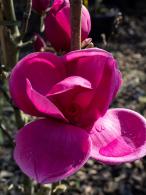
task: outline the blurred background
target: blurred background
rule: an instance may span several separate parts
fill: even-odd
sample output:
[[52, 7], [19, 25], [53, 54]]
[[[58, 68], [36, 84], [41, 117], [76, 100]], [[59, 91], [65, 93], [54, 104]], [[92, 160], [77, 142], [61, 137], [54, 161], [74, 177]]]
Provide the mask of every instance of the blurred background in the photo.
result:
[[[118, 62], [123, 75], [123, 85], [119, 94], [111, 106], [112, 107], [120, 107], [129, 108], [139, 112], [146, 117], [146, 4], [145, 0], [88, 0], [83, 0], [91, 15], [92, 27], [90, 35], [92, 37], [94, 45], [105, 49], [113, 53]], [[53, 193], [65, 195], [146, 195], [146, 158], [134, 162], [116, 166], [109, 166], [103, 165], [91, 159], [87, 163], [81, 170], [74, 175], [63, 181], [59, 188]], [[28, 194], [24, 194], [23, 185], [25, 179], [23, 175], [12, 159], [12, 148], [9, 142], [8, 135], [7, 137], [0, 127], [0, 195], [30, 195]], [[0, 120], [2, 117], [5, 122], [6, 128], [11, 136], [14, 136], [16, 132], [14, 125], [13, 111], [2, 95], [0, 93]], [[33, 36], [34, 32], [39, 32], [39, 26], [40, 16], [33, 12], [32, 11], [29, 23], [29, 29], [25, 39], [28, 40]], [[14, 0], [17, 19], [21, 26], [24, 11], [26, 7], [26, 0]], [[33, 51], [33, 47], [28, 46], [20, 52], [22, 56]], [[44, 190], [43, 195], [47, 195]], [[45, 186], [44, 188], [48, 188], [50, 186]]]

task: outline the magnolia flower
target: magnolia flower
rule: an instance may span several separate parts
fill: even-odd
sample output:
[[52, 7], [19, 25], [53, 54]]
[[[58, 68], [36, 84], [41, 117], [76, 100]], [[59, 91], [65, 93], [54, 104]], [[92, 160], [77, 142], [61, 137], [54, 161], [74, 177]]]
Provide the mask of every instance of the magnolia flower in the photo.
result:
[[51, 3], [51, 0], [32, 0], [32, 8], [36, 11], [41, 14], [45, 11], [47, 10]]
[[18, 62], [12, 71], [9, 82], [11, 95], [13, 100], [18, 107], [26, 113], [34, 116], [41, 117], [21, 128], [16, 137], [16, 145], [14, 153], [14, 158], [21, 169], [25, 174], [41, 183], [55, 182], [73, 174], [81, 168], [85, 163], [91, 157], [103, 163], [110, 164], [116, 164], [133, 161], [142, 157], [146, 154], [146, 120], [139, 114], [134, 111], [120, 108], [114, 109], [108, 109], [121, 84], [121, 75], [117, 66], [117, 63], [110, 53], [100, 49], [93, 48], [91, 49], [79, 50], [71, 52], [63, 56], [59, 57], [54, 54], [48, 52], [34, 53], [30, 54]]
[[[57, 51], [68, 51], [70, 50], [71, 36], [70, 16], [70, 5], [69, 0], [55, 0], [52, 7], [50, 9], [46, 16], [44, 21], [45, 27], [45, 32], [46, 38], [52, 45]], [[82, 16], [81, 23], [81, 41], [82, 41], [87, 38], [91, 29], [91, 25], [90, 16], [88, 11], [86, 7], [82, 5], [82, 11], [81, 18]]]

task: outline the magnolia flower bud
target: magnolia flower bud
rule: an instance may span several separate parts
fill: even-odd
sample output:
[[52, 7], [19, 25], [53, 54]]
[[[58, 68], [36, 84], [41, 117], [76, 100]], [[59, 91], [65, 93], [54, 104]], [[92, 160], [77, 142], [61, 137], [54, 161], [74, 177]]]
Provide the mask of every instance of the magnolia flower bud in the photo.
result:
[[34, 37], [34, 42], [33, 47], [34, 45], [34, 50], [39, 52], [40, 51], [44, 51], [45, 47], [46, 49], [46, 44], [42, 37], [38, 34], [36, 33]]
[[[70, 14], [70, 4], [68, 0], [57, 0], [55, 1], [54, 1], [53, 5], [50, 9], [44, 21], [45, 25], [45, 32], [46, 38], [56, 50], [57, 51], [68, 51], [70, 50], [71, 38], [71, 33]], [[91, 24], [90, 17], [88, 10], [84, 7], [86, 6], [82, 6], [82, 13], [81, 18], [82, 16], [81, 23], [81, 41], [82, 41], [87, 38], [91, 28]]]

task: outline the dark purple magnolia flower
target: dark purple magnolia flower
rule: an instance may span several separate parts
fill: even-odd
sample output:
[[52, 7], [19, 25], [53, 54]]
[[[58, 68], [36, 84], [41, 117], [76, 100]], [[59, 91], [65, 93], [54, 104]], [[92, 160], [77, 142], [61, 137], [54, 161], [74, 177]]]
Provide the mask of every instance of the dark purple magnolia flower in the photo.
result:
[[82, 50], [74, 51], [60, 57], [48, 52], [34, 53], [27, 56], [18, 62], [12, 71], [10, 78], [10, 90], [13, 100], [18, 107], [26, 113], [40, 118], [24, 126], [17, 135], [16, 140], [16, 145], [14, 153], [14, 157], [21, 170], [30, 177], [41, 183], [55, 182], [73, 174], [81, 168], [91, 156], [100, 162], [108, 164], [117, 164], [125, 162], [130, 162], [140, 158], [146, 155], [146, 120], [139, 114], [134, 111], [122, 108], [112, 109], [108, 109], [121, 84], [121, 75], [117, 66], [117, 63], [110, 53], [100, 49], [93, 48]]

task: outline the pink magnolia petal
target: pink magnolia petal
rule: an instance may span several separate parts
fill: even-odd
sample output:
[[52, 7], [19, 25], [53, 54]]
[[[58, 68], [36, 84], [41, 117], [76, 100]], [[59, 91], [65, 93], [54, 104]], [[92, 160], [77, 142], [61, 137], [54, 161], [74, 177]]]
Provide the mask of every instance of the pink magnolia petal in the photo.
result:
[[67, 121], [64, 116], [58, 108], [46, 97], [42, 95], [32, 88], [30, 81], [27, 78], [27, 85], [26, 89], [29, 100], [30, 100], [36, 109], [41, 115], [54, 117], [59, 119], [63, 119], [63, 120]]
[[80, 119], [83, 114], [85, 114], [84, 111], [86, 108], [90, 103], [92, 100], [94, 94], [92, 88], [91, 83], [87, 80], [81, 77], [77, 76], [70, 76], [53, 86], [52, 88], [49, 92], [47, 96], [62, 112], [68, 120], [72, 123], [78, 124], [80, 127], [81, 125]]
[[93, 90], [86, 90], [84, 91], [83, 91], [77, 95], [74, 101], [75, 104], [79, 106], [81, 107], [79, 108], [85, 109], [89, 106], [90, 106], [92, 100], [94, 95], [95, 94]]
[[91, 20], [90, 15], [87, 9], [83, 4], [82, 6], [82, 13], [81, 28], [81, 41], [85, 40], [88, 36], [90, 32], [91, 28]]
[[14, 67], [10, 76], [9, 86], [10, 88], [10, 92], [13, 100], [17, 106], [25, 112], [32, 115], [38, 116], [39, 114], [37, 110], [34, 107], [28, 98], [26, 92], [26, 79], [28, 78], [31, 83], [33, 88], [38, 92], [43, 95], [46, 95], [52, 86], [53, 85], [63, 79], [64, 79], [65, 71], [64, 66], [61, 61], [61, 58], [60, 58], [53, 54], [48, 52], [40, 52], [36, 53], [33, 53], [28, 55], [18, 62], [15, 67]]
[[[113, 99], [116, 95], [121, 85], [121, 76], [120, 72], [116, 69], [113, 69], [114, 66], [116, 66], [116, 64], [114, 60], [109, 59], [109, 63], [107, 59], [107, 62], [108, 66], [104, 69], [101, 80], [97, 88], [93, 90], [94, 94], [94, 95], [91, 96], [93, 97], [88, 106], [82, 115], [80, 120], [85, 126], [83, 127], [90, 125], [91, 126], [97, 119], [105, 114], [111, 103]], [[88, 121], [87, 125], [86, 124], [84, 121]]]
[[66, 64], [66, 69], [68, 70], [68, 74], [69, 76], [74, 75], [80, 76], [88, 80], [92, 83], [93, 87], [97, 87], [102, 77], [103, 69], [104, 71], [105, 66], [104, 66], [108, 58], [110, 58], [112, 61], [113, 59], [112, 55], [108, 52], [104, 50], [96, 48], [91, 48], [89, 49], [79, 50], [73, 51], [69, 53], [64, 56], [64, 60]]
[[104, 50], [96, 48], [89, 48], [91, 49], [87, 49], [75, 51], [69, 53], [64, 56], [64, 60], [66, 64], [67, 71], [69, 76], [71, 75], [75, 75], [80, 76], [90, 81], [94, 90], [94, 98], [89, 106], [89, 107], [82, 118], [82, 120], [87, 120], [87, 113], [91, 119], [93, 118], [92, 122], [93, 121], [97, 119], [97, 116], [101, 116], [104, 115], [120, 87], [122, 79], [121, 80], [121, 75], [118, 69], [117, 64], [117, 63], [110, 53]]
[[77, 76], [71, 76], [69, 77], [68, 77], [58, 83], [51, 88], [49, 92], [48, 96], [57, 94], [65, 92], [70, 90], [76, 88], [80, 87], [88, 89], [92, 89], [91, 83], [87, 80], [81, 77]]
[[[61, 1], [61, 4], [56, 1], [56, 4], [53, 4], [53, 5], [47, 15], [44, 20], [45, 28], [45, 32], [46, 38], [57, 51], [64, 50], [68, 50], [69, 52], [70, 46], [71, 34], [69, 18], [70, 18], [70, 13], [69, 4], [65, 4], [63, 8], [63, 5]], [[61, 34], [61, 39], [60, 37]]]
[[67, 177], [71, 175], [80, 169], [85, 163], [88, 160], [90, 152], [90, 147], [91, 145], [89, 136], [83, 129], [73, 126], [57, 122], [52, 120], [43, 119], [31, 123], [22, 128], [18, 134], [16, 138], [16, 145], [14, 153], [14, 157], [17, 163], [23, 172], [30, 177], [36, 180], [40, 183], [48, 183], [58, 181]]
[[[69, 4], [69, 0], [54, 0], [53, 3], [53, 10], [55, 10], [55, 13], [61, 9], [61, 8], [65, 3], [65, 6], [68, 2]], [[63, 5], [61, 6], [59, 5]]]
[[92, 149], [91, 156], [99, 161], [100, 161], [107, 164], [118, 164], [120, 163], [133, 161], [137, 159], [141, 158], [146, 155], [146, 122], [145, 118], [136, 112], [135, 112], [131, 110], [119, 108], [120, 109], [112, 109], [107, 111], [107, 112], [102, 118], [98, 119], [93, 128], [90, 136], [92, 141]]
[[102, 77], [98, 86], [96, 90], [96, 94], [93, 101], [93, 106], [97, 104], [98, 110], [103, 116], [109, 107], [113, 99], [116, 95], [121, 85], [122, 80], [120, 71], [116, 68], [117, 64], [117, 62], [113, 59], [109, 59], [111, 58], [107, 59], [106, 64], [104, 65], [105, 67], [103, 72]]
[[115, 89], [114, 90], [112, 99], [114, 99], [116, 96], [122, 84], [123, 80], [122, 79], [122, 75], [120, 71], [121, 70], [116, 69], [115, 74]]

